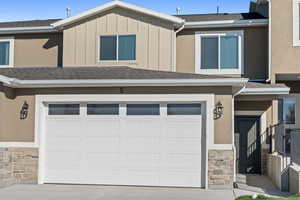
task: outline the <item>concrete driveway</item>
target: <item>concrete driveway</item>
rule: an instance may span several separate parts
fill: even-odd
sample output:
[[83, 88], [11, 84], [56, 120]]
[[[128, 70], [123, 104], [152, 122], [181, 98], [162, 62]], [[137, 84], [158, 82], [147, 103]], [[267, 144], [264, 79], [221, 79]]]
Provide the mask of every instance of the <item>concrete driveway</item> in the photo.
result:
[[233, 190], [209, 190], [195, 189], [173, 188], [137, 187], [106, 186], [96, 186], [62, 185], [16, 185], [6, 188], [0, 189], [0, 199], [7, 200], [233, 200], [235, 199]]

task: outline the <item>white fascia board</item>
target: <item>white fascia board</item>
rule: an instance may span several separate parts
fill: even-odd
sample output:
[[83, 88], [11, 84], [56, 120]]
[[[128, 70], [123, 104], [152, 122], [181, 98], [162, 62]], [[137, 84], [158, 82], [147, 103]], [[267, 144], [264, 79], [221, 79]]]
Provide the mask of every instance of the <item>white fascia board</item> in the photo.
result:
[[24, 33], [45, 33], [52, 32], [56, 32], [58, 31], [51, 26], [42, 26], [40, 27], [23, 27], [7, 28], [0, 28], [0, 34], [7, 34]]
[[122, 80], [118, 79], [114, 80], [110, 79], [111, 80], [27, 80], [11, 79], [4, 76], [0, 76], [0, 81], [6, 86], [14, 88], [42, 88], [65, 87], [122, 87], [145, 86], [226, 86], [241, 85], [246, 83], [249, 79], [239, 78], [235, 78], [213, 79], [152, 79], [130, 80], [126, 79]]
[[115, 0], [100, 6], [78, 14], [72, 17], [67, 18], [59, 21], [52, 24], [52, 26], [56, 28], [65, 26], [78, 21], [106, 11], [116, 7], [119, 7], [131, 10], [138, 12], [155, 17], [169, 21], [178, 24], [183, 24], [184, 20], [180, 18], [166, 14], [155, 11], [124, 2], [117, 0]]
[[206, 28], [225, 27], [241, 27], [260, 26], [264, 26], [268, 25], [269, 21], [268, 19], [256, 19], [252, 20], [228, 20], [212, 21], [208, 21], [190, 22], [186, 22], [185, 24], [185, 28]]
[[245, 88], [241, 93], [241, 95], [285, 95], [290, 93], [290, 88]]

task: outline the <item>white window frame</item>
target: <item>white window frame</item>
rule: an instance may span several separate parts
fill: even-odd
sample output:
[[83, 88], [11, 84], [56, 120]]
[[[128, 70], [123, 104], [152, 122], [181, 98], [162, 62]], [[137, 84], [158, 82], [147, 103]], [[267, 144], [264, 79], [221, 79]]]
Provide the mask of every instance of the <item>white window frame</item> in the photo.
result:
[[9, 42], [10, 46], [9, 59], [9, 64], [7, 65], [0, 65], [0, 68], [6, 68], [13, 67], [14, 65], [14, 37], [0, 37], [0, 42]]
[[[242, 31], [216, 31], [196, 32], [195, 35], [195, 73], [206, 74], [235, 74], [242, 75], [244, 72], [244, 31], [240, 30]], [[220, 66], [220, 47], [219, 50], [219, 69], [201, 69], [201, 37], [209, 37], [209, 36], [213, 37], [214, 36], [218, 37], [225, 36], [238, 36], [238, 43], [239, 53], [238, 51], [239, 62], [238, 60], [239, 65], [238, 69], [221, 69]], [[220, 46], [220, 38], [219, 40], [219, 48]]]
[[[137, 35], [135, 34], [110, 34], [106, 35], [99, 35], [98, 38], [98, 62], [136, 62], [137, 58]], [[119, 36], [130, 36], [133, 35], [136, 37], [136, 45], [135, 60], [119, 60]], [[101, 60], [101, 54], [100, 56], [101, 50], [101, 37], [103, 36], [115, 36], [117, 37], [116, 46], [116, 60]]]
[[300, 21], [299, 19], [300, 15], [299, 11], [300, 5], [300, 0], [293, 0], [293, 46], [300, 46]]

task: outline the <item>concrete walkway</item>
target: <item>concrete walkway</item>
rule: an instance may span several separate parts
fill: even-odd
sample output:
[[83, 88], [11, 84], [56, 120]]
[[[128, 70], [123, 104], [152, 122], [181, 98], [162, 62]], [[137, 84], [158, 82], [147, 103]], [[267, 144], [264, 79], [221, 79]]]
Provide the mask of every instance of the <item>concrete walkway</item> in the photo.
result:
[[237, 196], [244, 195], [251, 195], [255, 193], [239, 190], [205, 190], [199, 189], [177, 188], [167, 188], [145, 187], [136, 187], [114, 186], [92, 186], [70, 185], [15, 185], [7, 188], [0, 189], [0, 199], [7, 200], [234, 200]]

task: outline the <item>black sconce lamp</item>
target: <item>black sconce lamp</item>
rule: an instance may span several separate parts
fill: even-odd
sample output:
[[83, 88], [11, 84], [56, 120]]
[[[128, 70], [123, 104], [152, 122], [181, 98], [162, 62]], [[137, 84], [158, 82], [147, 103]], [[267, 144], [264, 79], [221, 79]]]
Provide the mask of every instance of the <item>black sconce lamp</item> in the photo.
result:
[[224, 108], [221, 102], [218, 102], [215, 107], [214, 112], [214, 118], [215, 120], [219, 119], [223, 116], [223, 112]]
[[28, 112], [29, 106], [27, 102], [25, 101], [22, 106], [20, 113], [20, 119], [23, 120], [27, 118], [28, 116]]

